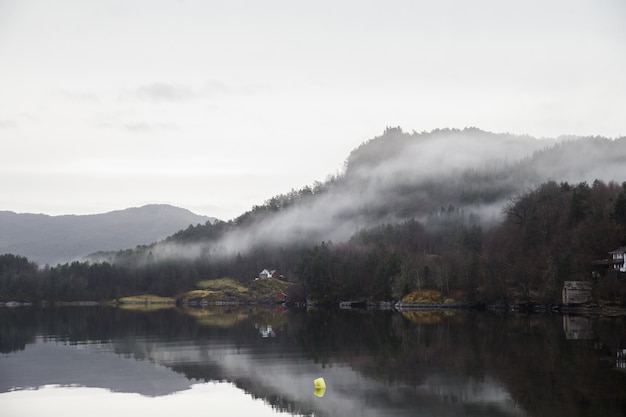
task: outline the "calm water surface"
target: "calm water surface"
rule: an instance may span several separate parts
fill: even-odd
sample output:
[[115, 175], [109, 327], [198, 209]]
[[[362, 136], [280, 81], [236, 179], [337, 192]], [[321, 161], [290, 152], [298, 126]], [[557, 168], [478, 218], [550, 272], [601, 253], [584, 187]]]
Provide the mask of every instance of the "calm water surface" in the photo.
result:
[[[4, 417], [44, 415], [51, 416], [110, 416], [114, 413], [157, 416], [180, 414], [238, 416], [314, 415], [319, 416], [626, 416], [626, 325], [623, 318], [598, 318], [466, 312], [311, 311], [239, 307], [217, 307], [202, 309], [124, 310], [110, 307], [68, 307], [60, 308], [0, 308], [0, 415]], [[328, 389], [315, 393], [313, 380], [323, 376]]]

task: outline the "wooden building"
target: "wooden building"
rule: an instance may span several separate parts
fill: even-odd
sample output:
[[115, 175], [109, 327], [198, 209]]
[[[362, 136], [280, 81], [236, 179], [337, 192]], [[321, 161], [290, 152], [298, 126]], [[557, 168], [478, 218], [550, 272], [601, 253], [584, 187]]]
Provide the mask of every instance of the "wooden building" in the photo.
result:
[[565, 281], [563, 286], [562, 293], [562, 300], [563, 304], [581, 304], [593, 301], [592, 300], [591, 292], [592, 288], [592, 283], [588, 281]]

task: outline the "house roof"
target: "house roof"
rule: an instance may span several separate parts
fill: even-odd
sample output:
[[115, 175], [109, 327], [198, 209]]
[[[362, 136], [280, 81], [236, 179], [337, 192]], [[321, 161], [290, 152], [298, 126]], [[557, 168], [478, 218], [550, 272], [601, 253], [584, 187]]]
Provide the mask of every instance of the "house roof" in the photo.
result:
[[605, 259], [603, 260], [597, 260], [592, 262], [593, 265], [616, 265], [623, 264], [625, 260], [621, 259]]
[[626, 246], [622, 246], [622, 247], [616, 249], [607, 253], [612, 254], [626, 253]]
[[588, 281], [565, 281], [564, 284], [564, 288], [570, 290], [591, 290], [592, 288], [592, 283]]

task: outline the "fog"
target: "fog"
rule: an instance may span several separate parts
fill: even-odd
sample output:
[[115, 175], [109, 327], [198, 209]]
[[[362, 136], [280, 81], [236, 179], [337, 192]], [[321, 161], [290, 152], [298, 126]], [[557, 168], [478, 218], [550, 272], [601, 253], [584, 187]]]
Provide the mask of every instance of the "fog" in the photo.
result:
[[410, 219], [424, 221], [444, 208], [452, 206], [460, 213], [487, 227], [500, 219], [503, 206], [519, 195], [548, 180], [591, 183], [596, 179], [621, 182], [626, 180], [626, 139], [562, 137], [556, 139], [491, 133], [472, 128], [463, 130], [441, 130], [425, 133], [404, 133], [398, 128], [390, 128], [382, 135], [363, 144], [348, 156], [343, 174], [323, 184], [314, 194], [277, 208], [274, 212], [253, 216], [253, 220], [243, 221], [219, 241], [195, 245], [159, 244], [154, 251], [154, 256], [192, 258], [204, 254], [227, 257], [245, 253], [256, 247], [281, 247], [297, 244], [316, 244], [325, 241], [341, 242], [347, 240], [357, 231], [380, 224], [401, 222]]

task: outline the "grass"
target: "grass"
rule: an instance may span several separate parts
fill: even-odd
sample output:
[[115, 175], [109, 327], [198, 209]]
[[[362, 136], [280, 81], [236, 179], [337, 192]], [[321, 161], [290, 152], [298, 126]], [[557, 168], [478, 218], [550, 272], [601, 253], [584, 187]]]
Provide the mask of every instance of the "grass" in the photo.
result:
[[154, 311], [167, 309], [171, 309], [175, 308], [175, 304], [171, 303], [161, 303], [157, 304], [122, 304], [117, 307], [123, 310], [133, 311], [150, 312]]
[[231, 278], [225, 277], [217, 279], [201, 281], [197, 283], [198, 289], [185, 292], [175, 297], [163, 297], [150, 294], [143, 294], [119, 298], [111, 301], [111, 304], [119, 304], [126, 308], [131, 308], [144, 310], [148, 308], [153, 309], [174, 305], [178, 299], [184, 303], [191, 302], [206, 302], [210, 303], [223, 302], [233, 302], [237, 303], [256, 302], [268, 303], [277, 301], [277, 294], [286, 292], [290, 284], [280, 280], [272, 278], [261, 279], [253, 281], [245, 285]]
[[218, 279], [200, 281], [197, 285], [200, 289], [192, 290], [179, 295], [177, 298], [184, 302], [194, 301], [199, 302], [204, 301], [208, 302], [227, 301], [240, 301], [248, 297], [249, 290], [243, 285], [231, 278], [226, 277]]
[[169, 303], [175, 303], [175, 299], [172, 297], [165, 297], [149, 294], [142, 294], [140, 295], [130, 296], [126, 297], [122, 297], [118, 299], [120, 304], [130, 304], [128, 303], [137, 304], [141, 303], [146, 304], [152, 304], [156, 303], [160, 304]]
[[127, 310], [154, 311], [167, 308], [172, 308], [175, 304], [175, 299], [172, 297], [164, 297], [151, 294], [143, 294], [139, 295], [123, 297], [111, 302], [109, 304], [119, 304], [120, 308]]
[[414, 291], [410, 293], [403, 297], [401, 301], [406, 303], [427, 304], [432, 304], [453, 303], [456, 301], [452, 298], [444, 297], [440, 291], [432, 290], [424, 290], [420, 291]]
[[203, 309], [193, 308], [183, 308], [182, 312], [195, 318], [200, 325], [204, 326], [228, 328], [236, 324], [249, 318], [249, 315], [243, 311], [229, 307], [218, 306], [209, 309], [201, 308]]
[[210, 303], [223, 302], [245, 303], [250, 302], [276, 302], [278, 294], [286, 292], [290, 284], [274, 278], [266, 278], [253, 281], [244, 285], [228, 277], [224, 278], [205, 280], [198, 282], [198, 289], [185, 292], [174, 297], [162, 297], [151, 294], [140, 294], [112, 300], [110, 304], [119, 304], [127, 308], [135, 308], [144, 310], [148, 307], [154, 310], [157, 306], [174, 305], [178, 299], [183, 302], [206, 302]]
[[192, 290], [184, 293], [185, 298], [190, 299], [195, 299], [199, 298], [200, 299], [205, 297], [216, 292], [217, 291], [209, 290]]
[[226, 277], [218, 279], [200, 281], [197, 285], [199, 289], [180, 294], [177, 298], [184, 302], [206, 302], [210, 303], [217, 302], [275, 302], [277, 294], [286, 292], [290, 284], [281, 280], [270, 278], [255, 280], [245, 285], [238, 282], [231, 278]]
[[452, 312], [432, 311], [405, 311], [401, 313], [405, 318], [414, 323], [419, 324], [437, 324], [442, 322], [444, 318], [445, 318], [457, 313]]
[[255, 324], [270, 325], [275, 328], [283, 326], [287, 320], [281, 309], [246, 305], [232, 305], [228, 306], [209, 306], [201, 308], [192, 308], [184, 307], [178, 311], [195, 318], [199, 325], [213, 327], [231, 327], [236, 324], [244, 321], [248, 321]]
[[286, 292], [288, 287], [290, 286], [290, 283], [273, 278], [266, 278], [252, 281], [249, 285], [250, 290], [257, 292], [262, 293], [268, 292], [274, 295], [282, 292]]
[[247, 288], [231, 278], [225, 277], [217, 279], [209, 280], [204, 280], [197, 283], [198, 288], [203, 290], [222, 291], [227, 291], [246, 292]]

